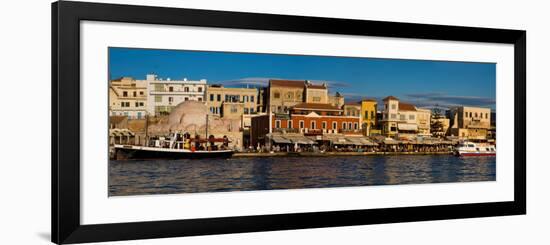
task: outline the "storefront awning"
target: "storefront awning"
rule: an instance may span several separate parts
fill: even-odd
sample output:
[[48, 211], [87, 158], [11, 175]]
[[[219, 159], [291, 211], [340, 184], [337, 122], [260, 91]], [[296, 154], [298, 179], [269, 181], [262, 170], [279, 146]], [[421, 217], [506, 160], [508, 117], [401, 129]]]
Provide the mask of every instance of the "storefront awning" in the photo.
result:
[[275, 135], [272, 138], [272, 139], [275, 143], [282, 144], [290, 144], [293, 143], [289, 140], [281, 136]]

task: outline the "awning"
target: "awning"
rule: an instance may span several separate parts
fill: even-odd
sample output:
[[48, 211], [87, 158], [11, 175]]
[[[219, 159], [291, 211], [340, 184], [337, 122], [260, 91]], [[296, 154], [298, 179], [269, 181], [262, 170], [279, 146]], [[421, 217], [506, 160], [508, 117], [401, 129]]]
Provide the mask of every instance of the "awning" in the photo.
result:
[[413, 131], [417, 131], [418, 130], [418, 126], [415, 124], [411, 124], [399, 123], [398, 125], [398, 129], [401, 130]]
[[131, 131], [127, 129], [109, 129], [109, 135], [113, 137], [118, 136], [134, 136], [135, 134]]
[[283, 137], [292, 142], [292, 143], [301, 144], [316, 144], [316, 142], [311, 140], [304, 136], [300, 135], [286, 135]]
[[274, 135], [273, 137], [272, 135], [272, 139], [275, 143], [282, 144], [289, 144], [293, 143], [289, 140], [283, 137], [278, 135]]

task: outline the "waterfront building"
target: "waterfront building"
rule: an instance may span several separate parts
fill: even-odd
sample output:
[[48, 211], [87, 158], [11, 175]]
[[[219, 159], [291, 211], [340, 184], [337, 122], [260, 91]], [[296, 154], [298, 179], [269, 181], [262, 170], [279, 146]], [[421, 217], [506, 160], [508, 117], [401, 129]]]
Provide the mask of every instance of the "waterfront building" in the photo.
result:
[[473, 107], [460, 106], [452, 108], [449, 112], [451, 121], [449, 132], [450, 136], [457, 136], [461, 139], [470, 139], [485, 140], [491, 127], [491, 108]]
[[326, 83], [320, 84], [314, 84], [307, 80], [305, 82], [305, 102], [308, 103], [314, 103], [327, 104], [329, 103], [328, 96], [328, 89]]
[[431, 125], [431, 110], [427, 109], [416, 108], [416, 114], [418, 129], [418, 135], [421, 136], [431, 136], [431, 131], [430, 133]]
[[305, 80], [270, 80], [269, 82], [268, 93], [269, 91], [268, 105], [272, 113], [284, 113], [289, 111], [287, 110], [291, 107], [304, 102], [305, 86]]
[[361, 117], [363, 132], [365, 136], [369, 136], [375, 133], [380, 133], [380, 130], [378, 130], [377, 107], [377, 100], [375, 99], [364, 99], [360, 102], [361, 106]]
[[345, 104], [345, 100], [343, 96], [338, 92], [337, 92], [333, 95], [329, 95], [328, 98], [328, 103], [339, 108], [340, 108]]
[[[293, 133], [305, 136], [313, 136], [334, 135], [338, 134], [343, 135], [361, 135], [361, 131], [360, 116], [350, 116], [344, 115], [343, 109], [328, 104], [312, 103], [301, 103], [289, 108], [289, 113], [273, 113], [272, 116], [266, 115], [259, 116], [252, 118], [251, 139], [251, 144], [255, 146], [259, 143], [263, 145], [267, 142], [266, 136], [271, 132], [275, 134], [282, 134]], [[271, 124], [269, 121], [271, 117]]]
[[382, 115], [382, 133], [387, 136], [391, 137], [404, 138], [411, 138], [416, 137], [418, 132], [417, 113], [417, 109], [414, 105], [406, 103], [400, 102], [399, 99], [393, 96], [389, 96], [383, 99], [384, 103], [384, 109]]
[[145, 117], [147, 108], [147, 85], [145, 81], [137, 81], [130, 77], [122, 77], [122, 78], [111, 80], [109, 86], [109, 112], [110, 116], [124, 116], [130, 119], [140, 119]]
[[198, 101], [200, 102], [205, 100], [204, 96], [205, 94], [207, 81], [203, 79], [195, 81], [185, 79], [181, 80], [162, 79], [153, 74], [148, 74], [145, 81], [147, 82], [148, 90], [147, 110], [150, 115], [168, 115], [174, 107], [184, 101]]
[[239, 117], [242, 115], [256, 114], [258, 106], [258, 90], [255, 88], [232, 88], [224, 87], [221, 85], [211, 85], [207, 87], [206, 94], [206, 100], [210, 113], [224, 117]]

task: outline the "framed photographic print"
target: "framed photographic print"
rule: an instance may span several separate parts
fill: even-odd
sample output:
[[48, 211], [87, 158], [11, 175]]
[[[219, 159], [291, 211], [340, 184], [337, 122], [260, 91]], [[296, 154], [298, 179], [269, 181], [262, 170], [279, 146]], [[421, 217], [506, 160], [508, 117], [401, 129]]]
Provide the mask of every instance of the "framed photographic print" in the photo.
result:
[[526, 31], [514, 30], [310, 17], [62, 1], [52, 4], [52, 241], [59, 244], [356, 225], [526, 214], [525, 120]]

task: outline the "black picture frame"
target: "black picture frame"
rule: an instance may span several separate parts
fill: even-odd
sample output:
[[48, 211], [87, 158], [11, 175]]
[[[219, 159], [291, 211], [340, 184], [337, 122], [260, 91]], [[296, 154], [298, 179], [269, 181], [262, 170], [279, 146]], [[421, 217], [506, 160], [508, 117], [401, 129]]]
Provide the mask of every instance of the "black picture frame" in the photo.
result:
[[[170, 8], [62, 1], [52, 3], [52, 170], [51, 224], [52, 242], [60, 244], [202, 235], [326, 227], [435, 220], [526, 214], [526, 31], [422, 24], [295, 16]], [[515, 85], [514, 138], [515, 155], [514, 164], [514, 201], [393, 208], [265, 215], [214, 218], [86, 225], [80, 224], [80, 61], [80, 22], [85, 20], [100, 21], [225, 28], [331, 34], [407, 38], [514, 44], [514, 81]]]

